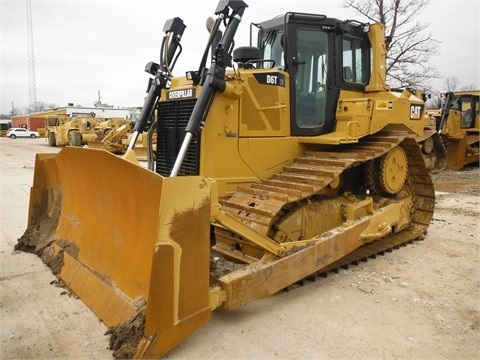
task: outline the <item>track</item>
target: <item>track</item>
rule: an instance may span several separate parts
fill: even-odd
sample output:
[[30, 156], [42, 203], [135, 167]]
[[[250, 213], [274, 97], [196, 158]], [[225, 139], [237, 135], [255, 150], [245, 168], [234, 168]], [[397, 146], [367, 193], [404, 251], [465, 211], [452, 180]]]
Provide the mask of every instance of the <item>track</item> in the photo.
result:
[[413, 197], [414, 197], [413, 210], [411, 215], [412, 223], [407, 229], [391, 236], [384, 238], [363, 246], [354, 252], [325, 268], [320, 271], [322, 272], [348, 265], [398, 247], [404, 244], [420, 239], [425, 234], [433, 216], [435, 201], [435, 195], [432, 181], [429, 174], [422, 161], [419, 161], [418, 155], [421, 155], [420, 150], [410, 142], [407, 144], [402, 144], [402, 148], [406, 149], [409, 165], [409, 175], [406, 181], [411, 184], [414, 192]]
[[[412, 241], [422, 236], [426, 231], [433, 215], [435, 196], [432, 182], [418, 145], [413, 139], [405, 137], [404, 133], [390, 132], [368, 137], [357, 144], [345, 145], [332, 151], [309, 151], [301, 158], [296, 158], [291, 166], [285, 167], [283, 172], [259, 184], [240, 188], [236, 194], [222, 204], [223, 210], [229, 212], [262, 234], [272, 238], [276, 224], [280, 221], [286, 210], [316, 194], [328, 192], [335, 187], [336, 179], [346, 171], [377, 159], [398, 145], [405, 151], [408, 163], [408, 173], [406, 182], [411, 193], [413, 205], [410, 216], [411, 224], [404, 230], [363, 246], [340, 260], [318, 271], [323, 272], [348, 265]], [[215, 234], [217, 242], [214, 249], [229, 258], [248, 263], [253, 263], [261, 257], [264, 251], [242, 239], [222, 227], [216, 227]]]

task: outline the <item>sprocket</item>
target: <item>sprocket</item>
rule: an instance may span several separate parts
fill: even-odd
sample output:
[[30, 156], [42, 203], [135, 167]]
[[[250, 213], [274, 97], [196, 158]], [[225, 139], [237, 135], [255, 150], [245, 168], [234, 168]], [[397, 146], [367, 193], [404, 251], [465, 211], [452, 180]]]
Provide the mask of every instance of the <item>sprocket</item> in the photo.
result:
[[397, 146], [381, 157], [379, 171], [379, 180], [381, 188], [387, 193], [392, 194], [392, 195], [398, 193], [402, 189], [408, 174], [407, 157], [404, 150], [401, 147]]

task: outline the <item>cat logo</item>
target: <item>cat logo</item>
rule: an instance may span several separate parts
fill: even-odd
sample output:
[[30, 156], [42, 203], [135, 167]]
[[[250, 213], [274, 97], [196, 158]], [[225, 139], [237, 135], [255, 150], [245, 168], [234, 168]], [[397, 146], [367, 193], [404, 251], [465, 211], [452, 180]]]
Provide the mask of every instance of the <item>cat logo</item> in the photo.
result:
[[187, 89], [175, 90], [167, 92], [167, 99], [170, 100], [182, 99], [191, 98], [195, 97], [195, 89], [193, 88], [189, 88]]
[[421, 119], [423, 115], [423, 111], [424, 107], [423, 105], [410, 105], [410, 119], [413, 120], [417, 120]]

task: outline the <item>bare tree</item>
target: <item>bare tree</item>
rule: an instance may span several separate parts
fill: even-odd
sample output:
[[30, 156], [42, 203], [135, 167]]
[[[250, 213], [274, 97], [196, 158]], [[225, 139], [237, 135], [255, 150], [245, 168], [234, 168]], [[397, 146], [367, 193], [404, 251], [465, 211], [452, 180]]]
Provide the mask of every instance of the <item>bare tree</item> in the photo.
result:
[[54, 109], [58, 107], [57, 105], [53, 104], [47, 104], [41, 101], [37, 101], [29, 106], [29, 107], [25, 109], [25, 113], [28, 114], [45, 111], [45, 110]]
[[469, 85], [462, 86], [460, 90], [463, 91], [474, 91], [478, 90], [478, 86], [477, 86], [474, 84], [467, 84]]
[[454, 76], [449, 76], [451, 77], [446, 77], [443, 82], [443, 87], [445, 92], [452, 92], [456, 91], [459, 83], [459, 79], [458, 78]]
[[438, 54], [438, 42], [425, 32], [428, 25], [421, 23], [415, 19], [425, 8], [430, 0], [345, 0], [343, 6], [354, 10], [365, 17], [370, 22], [380, 22], [385, 25], [387, 42], [387, 80], [391, 87], [408, 87], [426, 90], [430, 90], [430, 81], [435, 78], [439, 78], [439, 74], [435, 67], [430, 63], [430, 58]]

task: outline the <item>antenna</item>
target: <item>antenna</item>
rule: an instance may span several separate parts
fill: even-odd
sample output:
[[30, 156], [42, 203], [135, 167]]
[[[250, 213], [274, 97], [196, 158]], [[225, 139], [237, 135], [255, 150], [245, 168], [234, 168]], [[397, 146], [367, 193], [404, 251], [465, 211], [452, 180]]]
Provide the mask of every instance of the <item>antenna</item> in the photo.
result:
[[28, 51], [28, 74], [29, 96], [29, 101], [30, 109], [37, 102], [36, 97], [35, 67], [34, 60], [33, 30], [32, 21], [31, 0], [26, 0], [27, 8], [27, 29]]

